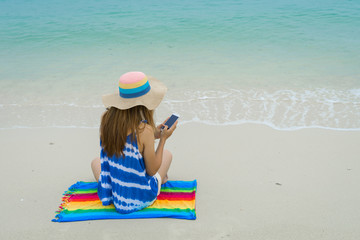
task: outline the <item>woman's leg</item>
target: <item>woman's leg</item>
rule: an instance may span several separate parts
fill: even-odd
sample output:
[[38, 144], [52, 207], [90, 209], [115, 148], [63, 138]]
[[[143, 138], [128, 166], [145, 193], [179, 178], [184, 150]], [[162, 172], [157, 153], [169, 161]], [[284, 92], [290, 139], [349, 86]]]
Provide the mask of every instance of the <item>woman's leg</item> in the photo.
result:
[[98, 180], [100, 175], [101, 169], [101, 167], [100, 158], [98, 157], [96, 158], [93, 160], [92, 159], [91, 166], [92, 170], [95, 178], [97, 182]]
[[168, 179], [167, 173], [170, 167], [172, 160], [172, 153], [169, 151], [165, 149], [163, 152], [163, 157], [161, 165], [158, 171], [158, 172], [160, 175], [162, 180], [162, 184], [164, 184]]

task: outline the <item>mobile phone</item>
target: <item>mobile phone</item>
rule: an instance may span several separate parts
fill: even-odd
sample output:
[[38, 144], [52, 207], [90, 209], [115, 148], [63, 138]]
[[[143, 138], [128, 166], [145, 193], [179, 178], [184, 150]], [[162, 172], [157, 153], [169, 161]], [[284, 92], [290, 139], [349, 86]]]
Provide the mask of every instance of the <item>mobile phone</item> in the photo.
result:
[[[169, 127], [167, 128], [171, 128], [171, 127], [176, 121], [179, 117], [180, 116], [176, 114], [172, 114], [168, 120], [166, 121], [165, 125]], [[162, 129], [164, 128], [163, 126]]]

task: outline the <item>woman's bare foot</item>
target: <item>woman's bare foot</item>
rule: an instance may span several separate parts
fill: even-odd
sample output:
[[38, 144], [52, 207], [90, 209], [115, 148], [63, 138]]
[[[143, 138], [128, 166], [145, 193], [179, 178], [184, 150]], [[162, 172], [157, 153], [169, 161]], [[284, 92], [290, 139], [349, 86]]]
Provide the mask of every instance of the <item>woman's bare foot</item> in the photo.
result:
[[163, 180], [162, 179], [162, 184], [165, 184], [168, 180], [168, 176], [167, 174]]

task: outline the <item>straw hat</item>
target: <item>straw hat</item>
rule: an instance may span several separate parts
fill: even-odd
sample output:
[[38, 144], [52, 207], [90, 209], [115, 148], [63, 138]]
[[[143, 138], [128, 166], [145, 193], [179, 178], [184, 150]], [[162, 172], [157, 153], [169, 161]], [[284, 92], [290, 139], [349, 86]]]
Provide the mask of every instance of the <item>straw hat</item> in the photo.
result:
[[115, 107], [119, 109], [128, 109], [138, 105], [142, 105], [146, 107], [150, 110], [154, 110], [158, 106], [162, 100], [167, 90], [165, 85], [155, 78], [148, 76], [141, 72], [129, 72], [122, 75], [119, 80], [119, 92], [112, 94], [102, 96], [102, 101], [106, 108], [111, 107]]

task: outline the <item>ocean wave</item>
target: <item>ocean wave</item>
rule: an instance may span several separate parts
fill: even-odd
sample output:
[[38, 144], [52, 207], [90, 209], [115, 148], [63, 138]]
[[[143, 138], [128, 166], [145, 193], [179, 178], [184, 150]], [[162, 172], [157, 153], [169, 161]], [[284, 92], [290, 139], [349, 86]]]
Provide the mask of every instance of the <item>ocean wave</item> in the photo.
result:
[[[174, 90], [169, 92], [156, 112], [156, 119], [160, 122], [174, 112], [180, 115], [180, 124], [197, 123], [212, 125], [236, 125], [250, 123], [263, 124], [279, 130], [294, 130], [306, 128], [318, 128], [355, 131], [360, 129], [360, 89], [339, 90], [329, 89], [298, 90], [286, 89], [267, 90], [263, 89], [222, 89], [220, 90], [188, 90], [184, 91]], [[56, 103], [46, 104], [18, 103], [0, 104], [1, 124], [0, 129], [19, 128], [57, 127], [66, 128], [80, 127], [85, 128], [99, 128], [101, 114], [105, 109], [101, 104], [84, 104], [79, 98], [79, 102]]]
[[[303, 90], [295, 90], [285, 89], [269, 91], [271, 90], [249, 89], [244, 90], [236, 89], [226, 89], [215, 91], [189, 91], [182, 93], [177, 93], [175, 98], [172, 97], [166, 98], [163, 105], [170, 111], [174, 111], [180, 114], [184, 122], [199, 122], [218, 125], [233, 125], [247, 123], [256, 123], [268, 125], [276, 129], [291, 130], [295, 129], [308, 128], [351, 129], [351, 130], [360, 129], [360, 89], [342, 90], [325, 89]], [[186, 99], [184, 102], [177, 99]]]

